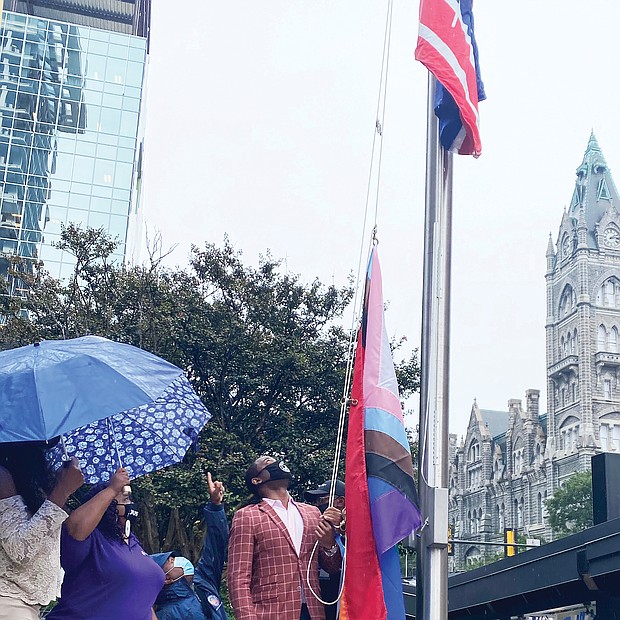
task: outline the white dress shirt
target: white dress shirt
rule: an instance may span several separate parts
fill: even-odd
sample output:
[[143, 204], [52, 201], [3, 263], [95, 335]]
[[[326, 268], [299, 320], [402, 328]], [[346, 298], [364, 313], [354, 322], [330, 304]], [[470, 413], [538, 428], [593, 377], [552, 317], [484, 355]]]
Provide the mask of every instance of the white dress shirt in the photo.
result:
[[[281, 501], [268, 498], [263, 498], [275, 511], [278, 516], [282, 521], [287, 529], [298, 557], [299, 558], [304, 527], [302, 516], [296, 504], [289, 494], [287, 506], [286, 508]], [[303, 575], [300, 588], [301, 592], [302, 603], [306, 603], [305, 587]]]
[[296, 552], [299, 557], [304, 528], [302, 516], [296, 504], [289, 495], [287, 506], [286, 508], [281, 501], [267, 498], [263, 498], [275, 511], [286, 527], [293, 543]]

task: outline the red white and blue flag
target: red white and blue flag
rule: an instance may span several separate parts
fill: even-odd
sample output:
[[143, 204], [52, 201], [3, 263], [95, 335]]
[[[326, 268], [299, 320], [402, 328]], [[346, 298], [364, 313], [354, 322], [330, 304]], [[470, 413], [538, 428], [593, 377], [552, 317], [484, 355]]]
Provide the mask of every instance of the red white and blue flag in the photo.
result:
[[415, 58], [424, 64], [438, 81], [433, 108], [439, 120], [440, 140], [443, 147], [447, 150], [461, 154], [479, 156], [481, 152], [480, 123], [478, 103], [486, 98], [479, 70], [477, 45], [475, 40], [472, 8], [473, 0], [421, 0], [419, 32]]
[[413, 466], [384, 318], [381, 274], [376, 245], [372, 251], [367, 273], [362, 324], [358, 335], [348, 427], [346, 455], [347, 559], [341, 618], [349, 620], [403, 620], [405, 615], [399, 555], [396, 544], [420, 527], [421, 517], [413, 474]]

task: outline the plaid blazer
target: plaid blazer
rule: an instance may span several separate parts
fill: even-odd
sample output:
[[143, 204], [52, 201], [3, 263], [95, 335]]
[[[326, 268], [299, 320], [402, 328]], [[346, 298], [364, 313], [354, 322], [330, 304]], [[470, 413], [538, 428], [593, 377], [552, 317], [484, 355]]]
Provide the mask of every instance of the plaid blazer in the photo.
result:
[[[306, 579], [308, 564], [316, 539], [315, 530], [321, 516], [318, 508], [302, 503], [296, 503], [302, 517], [304, 528], [299, 557], [296, 552], [287, 528], [275, 511], [267, 502], [262, 501], [258, 504], [249, 506], [238, 511], [233, 518], [230, 534], [228, 557], [228, 588], [236, 620], [299, 620], [302, 605], [301, 586], [305, 588], [306, 601], [312, 620], [325, 620], [323, 606], [308, 589]], [[318, 564], [330, 573], [339, 570], [341, 563], [340, 551], [329, 559], [320, 548], [315, 552], [310, 572], [310, 582], [315, 592], [319, 594]]]

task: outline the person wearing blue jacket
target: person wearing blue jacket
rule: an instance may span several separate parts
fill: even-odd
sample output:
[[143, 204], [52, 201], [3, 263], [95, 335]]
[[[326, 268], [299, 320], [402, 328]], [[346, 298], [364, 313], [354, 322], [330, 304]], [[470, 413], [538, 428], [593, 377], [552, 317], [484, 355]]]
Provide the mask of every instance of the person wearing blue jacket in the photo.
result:
[[207, 475], [210, 497], [210, 502], [204, 507], [204, 515], [207, 527], [206, 537], [201, 557], [195, 569], [194, 582], [194, 589], [202, 605], [202, 610], [206, 620], [229, 620], [220, 596], [220, 590], [222, 571], [227, 558], [229, 528], [223, 505], [224, 487], [220, 481], [213, 481], [210, 472]]
[[151, 556], [162, 569], [166, 576], [166, 581], [155, 602], [157, 620], [205, 620], [200, 602], [191, 584], [191, 578], [193, 567], [189, 561], [174, 552], [157, 553]]

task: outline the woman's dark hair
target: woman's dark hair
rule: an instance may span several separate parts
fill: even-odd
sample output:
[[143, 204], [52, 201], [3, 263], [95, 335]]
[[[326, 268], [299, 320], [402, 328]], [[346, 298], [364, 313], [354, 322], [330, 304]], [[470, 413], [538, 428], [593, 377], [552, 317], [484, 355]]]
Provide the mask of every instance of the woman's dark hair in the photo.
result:
[[[117, 501], [115, 498], [107, 508], [97, 526], [97, 529], [104, 534], [104, 536], [110, 540], [117, 540], [124, 543], [123, 534], [118, 524]], [[84, 497], [82, 503], [85, 503], [107, 487], [109, 483], [98, 483], [89, 490]]]
[[17, 492], [21, 496], [32, 516], [37, 512], [53, 488], [55, 480], [55, 474], [51, 465], [46, 457], [46, 452], [52, 445], [37, 441], [33, 442], [0, 443], [0, 465], [6, 468], [12, 476]]

